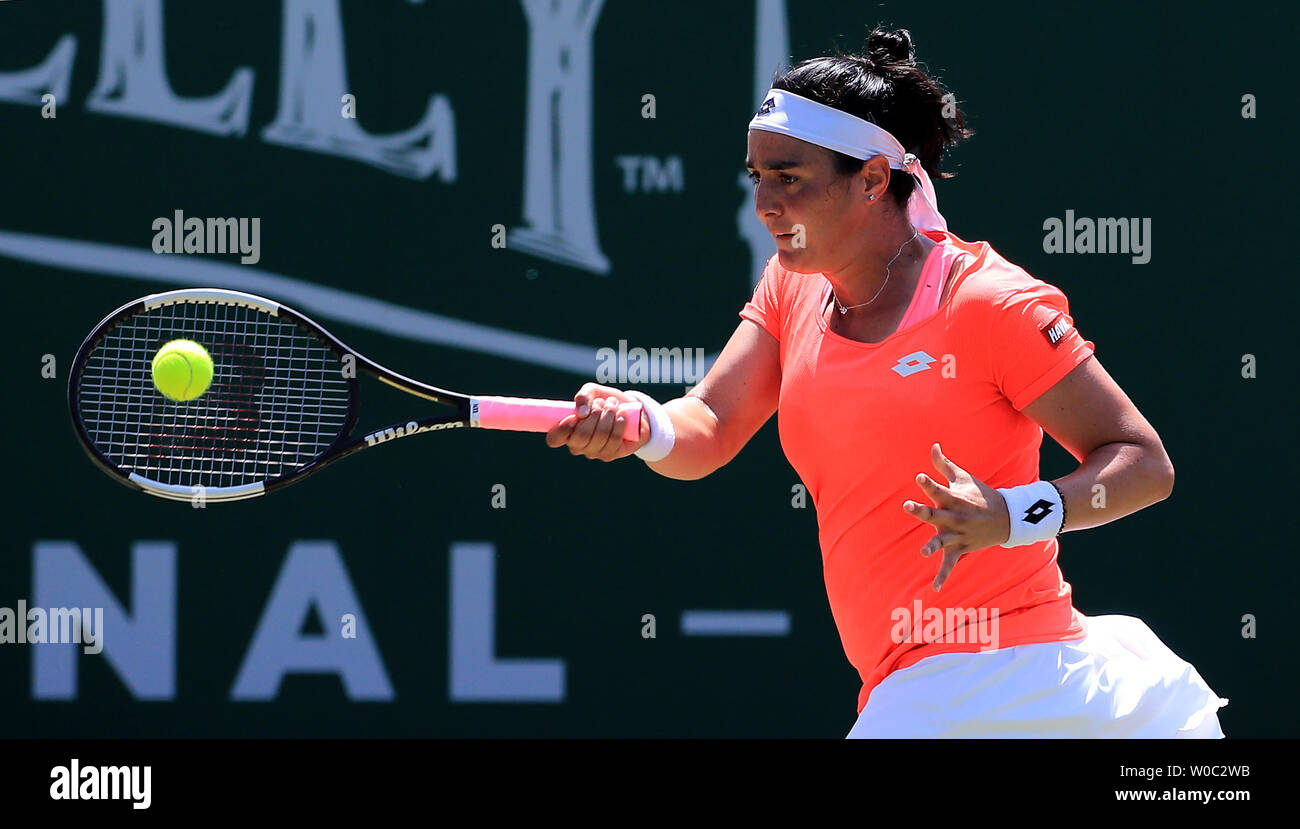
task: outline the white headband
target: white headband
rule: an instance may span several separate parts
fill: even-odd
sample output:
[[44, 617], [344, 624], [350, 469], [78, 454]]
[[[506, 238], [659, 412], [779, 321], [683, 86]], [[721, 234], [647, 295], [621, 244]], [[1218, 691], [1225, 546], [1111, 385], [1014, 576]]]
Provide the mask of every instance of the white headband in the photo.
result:
[[786, 91], [771, 89], [749, 125], [750, 129], [781, 133], [862, 160], [881, 154], [888, 158], [890, 168], [906, 171], [915, 177], [918, 183], [908, 203], [908, 215], [913, 225], [919, 229], [947, 230], [947, 222], [937, 209], [937, 201], [931, 180], [915, 155], [907, 153], [895, 137], [875, 124], [842, 111]]

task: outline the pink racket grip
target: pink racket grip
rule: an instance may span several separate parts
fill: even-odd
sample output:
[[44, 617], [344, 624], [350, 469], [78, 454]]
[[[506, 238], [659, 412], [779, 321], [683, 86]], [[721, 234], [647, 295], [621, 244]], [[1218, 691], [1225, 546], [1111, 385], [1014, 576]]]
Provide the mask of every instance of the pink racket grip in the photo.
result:
[[[471, 398], [471, 426], [500, 430], [535, 432], [547, 432], [569, 415], [576, 415], [576, 404], [572, 401], [565, 401], [489, 396]], [[623, 438], [634, 442], [639, 440], [642, 405], [638, 402], [619, 404], [618, 412], [627, 418]]]

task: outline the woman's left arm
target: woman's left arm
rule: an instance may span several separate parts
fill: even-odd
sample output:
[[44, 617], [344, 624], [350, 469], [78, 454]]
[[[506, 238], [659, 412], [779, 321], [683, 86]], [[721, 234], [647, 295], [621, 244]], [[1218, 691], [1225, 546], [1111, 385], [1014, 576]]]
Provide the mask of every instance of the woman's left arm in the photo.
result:
[[1066, 520], [1061, 532], [1085, 529], [1109, 523], [1169, 497], [1174, 484], [1174, 469], [1157, 432], [1093, 355], [1021, 410], [1082, 463], [1078, 470], [1052, 481], [1060, 490], [1065, 504]]
[[[1156, 431], [1092, 355], [1022, 410], [1082, 463], [1075, 472], [1053, 481], [1063, 497], [1065, 518], [1061, 532], [1084, 529], [1108, 523], [1169, 497], [1175, 473]], [[910, 498], [901, 506], [909, 515], [934, 526], [935, 533], [919, 551], [925, 557], [944, 551], [932, 589], [939, 591], [962, 556], [1008, 541], [1011, 520], [1004, 496], [944, 455], [939, 443], [931, 445], [931, 459], [936, 470], [949, 481], [945, 485], [924, 472], [916, 476], [918, 488], [934, 502], [931, 506]]]

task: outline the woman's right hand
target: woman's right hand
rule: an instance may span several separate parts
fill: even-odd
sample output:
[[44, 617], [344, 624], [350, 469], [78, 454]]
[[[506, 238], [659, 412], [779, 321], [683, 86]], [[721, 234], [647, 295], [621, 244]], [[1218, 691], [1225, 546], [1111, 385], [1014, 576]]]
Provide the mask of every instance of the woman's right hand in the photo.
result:
[[627, 417], [618, 411], [620, 404], [637, 403], [635, 398], [623, 391], [593, 383], [583, 385], [574, 398], [578, 414], [569, 415], [545, 434], [547, 445], [553, 448], [567, 446], [571, 454], [608, 462], [633, 454], [647, 442], [650, 436], [649, 420], [645, 415], [641, 414], [638, 440], [634, 441], [622, 439]]

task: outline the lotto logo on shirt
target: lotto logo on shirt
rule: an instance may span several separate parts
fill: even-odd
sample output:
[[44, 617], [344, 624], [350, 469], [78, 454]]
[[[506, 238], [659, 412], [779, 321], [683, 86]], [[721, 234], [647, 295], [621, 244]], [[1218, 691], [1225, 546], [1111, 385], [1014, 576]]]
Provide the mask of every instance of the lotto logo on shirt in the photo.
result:
[[892, 369], [901, 376], [906, 377], [929, 368], [931, 363], [935, 362], [936, 358], [923, 351], [915, 351], [899, 359]]

